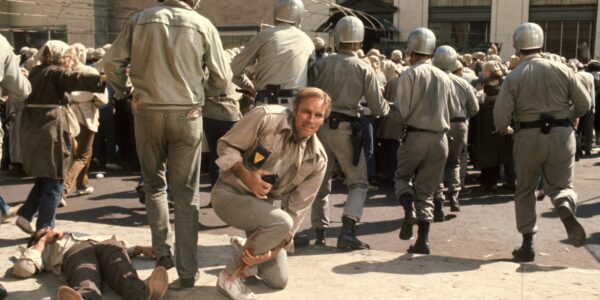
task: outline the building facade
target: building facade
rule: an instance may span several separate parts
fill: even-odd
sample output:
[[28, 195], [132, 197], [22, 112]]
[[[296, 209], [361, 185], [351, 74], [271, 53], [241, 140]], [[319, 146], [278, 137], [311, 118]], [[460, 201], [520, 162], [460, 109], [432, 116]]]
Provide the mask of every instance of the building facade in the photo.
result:
[[[497, 43], [501, 49], [500, 55], [505, 59], [513, 54], [512, 35], [514, 28], [526, 21], [536, 22], [544, 28], [546, 35], [544, 50], [562, 55], [568, 58], [576, 57], [584, 61], [594, 58], [600, 58], [600, 40], [598, 36], [599, 0], [304, 0], [305, 12], [302, 27], [310, 37], [322, 37], [332, 45], [334, 41], [330, 30], [340, 14], [349, 14], [344, 10], [340, 9], [338, 5], [364, 12], [371, 17], [362, 16], [367, 28], [365, 47], [377, 47], [388, 53], [394, 48], [403, 48], [408, 35], [415, 27], [430, 27], [437, 35], [438, 45], [447, 44], [456, 48], [461, 52], [485, 51], [491, 43]], [[87, 46], [97, 47], [112, 42], [129, 16], [138, 10], [157, 5], [155, 0], [19, 0], [15, 1], [0, 1], [0, 32], [17, 48], [25, 46], [39, 47], [49, 38], [64, 40], [69, 43], [80, 42]], [[273, 24], [274, 0], [239, 1], [202, 0], [199, 12], [211, 20], [219, 28], [225, 48], [243, 45], [262, 28]]]
[[545, 30], [545, 39], [544, 50], [562, 55], [568, 58], [578, 58], [584, 62], [592, 58], [600, 59], [600, 46], [598, 36], [598, 25], [597, 20], [599, 15], [598, 0], [394, 0], [394, 4], [399, 7], [399, 12], [394, 21], [396, 26], [400, 29], [399, 40], [406, 40], [408, 33], [415, 27], [429, 27], [435, 32], [438, 38], [438, 44], [449, 44], [464, 52], [472, 52], [478, 50], [485, 50], [491, 42], [501, 46], [501, 56], [505, 59], [514, 53], [512, 45], [512, 34], [515, 28], [520, 24], [528, 21], [538, 23]]

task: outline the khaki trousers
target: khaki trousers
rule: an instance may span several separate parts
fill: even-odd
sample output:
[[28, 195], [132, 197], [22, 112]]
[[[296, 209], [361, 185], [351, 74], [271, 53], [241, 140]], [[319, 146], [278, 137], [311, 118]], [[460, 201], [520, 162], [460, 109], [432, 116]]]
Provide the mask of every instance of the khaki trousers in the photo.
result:
[[395, 193], [397, 198], [408, 192], [414, 196], [416, 214], [418, 221], [427, 221], [431, 222], [433, 218], [433, 195], [439, 185], [448, 153], [448, 143], [445, 133], [419, 132], [409, 132], [407, 137], [404, 143], [400, 145], [398, 152], [398, 167], [396, 171], [395, 184]]
[[171, 233], [167, 200], [167, 168], [169, 176], [168, 180], [174, 204], [175, 244], [176, 268], [180, 278], [195, 278], [198, 269], [197, 254], [200, 162], [202, 131], [202, 117], [190, 119], [186, 117], [189, 110], [164, 110], [138, 109], [134, 114], [135, 131], [137, 150], [144, 182], [144, 190], [146, 197], [146, 206], [148, 221], [151, 229], [153, 250], [156, 257], [171, 255]]
[[516, 180], [515, 203], [517, 229], [521, 234], [537, 232], [536, 215], [536, 202], [535, 192], [540, 176], [543, 176], [545, 192], [555, 206], [557, 198], [567, 198], [575, 208], [577, 196], [573, 189], [574, 163], [576, 144], [574, 130], [570, 127], [553, 127], [549, 134], [542, 134], [539, 128], [521, 129], [514, 136], [513, 156], [515, 163], [517, 182]]
[[468, 125], [464, 122], [452, 122], [448, 135], [451, 139], [448, 144], [448, 155], [444, 169], [442, 181], [439, 186], [436, 192], [435, 198], [443, 199], [443, 192], [442, 190], [445, 185], [450, 193], [452, 192], [461, 190], [461, 169], [460, 160], [467, 143], [467, 139]]
[[362, 217], [364, 203], [367, 197], [369, 182], [368, 184], [367, 168], [363, 148], [360, 149], [360, 158], [357, 166], [352, 165], [353, 153], [353, 148], [351, 140], [351, 123], [347, 122], [340, 122], [338, 129], [331, 129], [328, 124], [324, 124], [318, 132], [319, 139], [323, 145], [328, 157], [328, 161], [326, 173], [320, 188], [312, 205], [311, 220], [313, 228], [327, 228], [329, 223], [328, 210], [328, 196], [331, 191], [331, 187], [330, 182], [335, 159], [340, 166], [345, 177], [348, 193], [344, 208], [343, 215], [358, 220]]
[[[278, 246], [288, 237], [293, 225], [293, 220], [287, 212], [273, 206], [272, 202], [260, 199], [248, 193], [238, 191], [234, 188], [218, 180], [211, 193], [211, 203], [216, 214], [227, 224], [245, 231], [248, 238], [243, 249], [249, 249], [256, 255], [261, 255]], [[258, 265], [258, 275], [269, 287], [283, 289], [287, 284], [288, 277], [287, 254], [285, 250], [281, 249], [275, 258]], [[241, 252], [235, 252], [226, 266], [225, 270], [230, 276], [241, 264]]]

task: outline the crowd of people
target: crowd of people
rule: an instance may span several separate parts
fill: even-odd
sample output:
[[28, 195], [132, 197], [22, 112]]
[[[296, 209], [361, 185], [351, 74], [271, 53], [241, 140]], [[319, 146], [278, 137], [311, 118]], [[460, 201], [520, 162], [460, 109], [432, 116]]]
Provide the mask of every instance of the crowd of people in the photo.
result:
[[[408, 253], [430, 254], [429, 235], [431, 222], [444, 222], [444, 205], [448, 201], [451, 211], [460, 211], [460, 194], [470, 192], [464, 188], [469, 164], [480, 170], [480, 191], [495, 194], [502, 179], [502, 188], [514, 192], [518, 230], [523, 236], [523, 244], [512, 253], [516, 261], [534, 261], [533, 240], [536, 230], [535, 202], [549, 195], [574, 246], [583, 246], [587, 235], [575, 217], [577, 197], [572, 185], [574, 160], [591, 156], [592, 144], [600, 145], [600, 116], [595, 109], [596, 89], [600, 90], [600, 61], [581, 62], [542, 52], [544, 31], [535, 23], [524, 23], [514, 31], [515, 55], [503, 62], [496, 44], [484, 52], [458, 54], [450, 45], [437, 45], [433, 31], [419, 27], [409, 34], [406, 51], [393, 50], [388, 57], [375, 48], [363, 52], [364, 24], [355, 16], [342, 17], [335, 26], [335, 45], [328, 47], [322, 38], [311, 39], [299, 27], [305, 7], [300, 0], [275, 0], [275, 22], [240, 48], [224, 49], [217, 31], [210, 21], [196, 12], [199, 0], [163, 0], [158, 6], [135, 13], [113, 43], [98, 49], [51, 40], [38, 50], [22, 48], [20, 59], [0, 35], [0, 61], [6, 61], [0, 73], [2, 94], [8, 96], [2, 121], [4, 125], [4, 166], [36, 178], [24, 205], [13, 209], [0, 197], [2, 217], [16, 217], [15, 225], [31, 236], [28, 248], [18, 257], [13, 273], [24, 278], [46, 269], [67, 276], [68, 284], [57, 291], [58, 299], [100, 299], [102, 279], [125, 298], [161, 299], [167, 288], [167, 270], [176, 266], [178, 277], [174, 288], [192, 288], [198, 279], [197, 242], [201, 151], [203, 142], [208, 145], [212, 208], [224, 222], [245, 232], [246, 237], [232, 237], [233, 256], [218, 278], [217, 289], [231, 299], [257, 299], [256, 295], [244, 285], [244, 277], [257, 276], [270, 288], [281, 289], [287, 285], [287, 252], [309, 243], [307, 236], [296, 233], [309, 210], [317, 245], [326, 245], [326, 232], [330, 224], [328, 199], [332, 178], [343, 178], [347, 191], [336, 247], [350, 250], [371, 248], [356, 236], [368, 191], [391, 184], [404, 211], [399, 238], [409, 241], [417, 224], [417, 238]], [[156, 258], [156, 268], [147, 283], [138, 279], [123, 243], [113, 238], [84, 238], [55, 229], [56, 210], [71, 193], [86, 194], [95, 192], [86, 177], [91, 164], [111, 170], [139, 169], [142, 175], [136, 188], [146, 208], [153, 247], [137, 247], [128, 254], [143, 254]], [[89, 275], [81, 273], [77, 264], [90, 263], [103, 270], [117, 263], [119, 267]], [[169, 210], [174, 209], [174, 244]], [[282, 200], [281, 207], [272, 206], [275, 200]]]

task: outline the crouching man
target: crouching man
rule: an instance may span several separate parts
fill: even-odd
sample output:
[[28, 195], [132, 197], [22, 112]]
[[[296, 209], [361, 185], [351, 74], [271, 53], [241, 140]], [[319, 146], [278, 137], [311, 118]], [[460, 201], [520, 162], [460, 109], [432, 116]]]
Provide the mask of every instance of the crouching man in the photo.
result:
[[[319, 88], [306, 88], [300, 90], [294, 102], [292, 111], [282, 106], [268, 105], [255, 108], [234, 126], [218, 143], [217, 150], [219, 157], [217, 163], [221, 169], [220, 178], [212, 190], [211, 201], [216, 214], [226, 223], [246, 232], [247, 240], [233, 237], [234, 254], [224, 270], [220, 274], [217, 285], [219, 291], [233, 299], [257, 299], [256, 295], [244, 286], [243, 279], [246, 275], [256, 273], [264, 283], [273, 288], [282, 289], [287, 285], [287, 251], [293, 251], [292, 239], [313, 201], [325, 174], [327, 159], [324, 149], [315, 134], [328, 116], [331, 109], [331, 98]], [[281, 208], [273, 207], [274, 200], [282, 200]]]
[[33, 237], [27, 249], [21, 249], [13, 268], [13, 275], [22, 278], [27, 278], [44, 271], [50, 271], [58, 275], [64, 274], [67, 280], [68, 286], [62, 286], [57, 289], [57, 300], [101, 299], [101, 289], [103, 280], [123, 299], [146, 299], [158, 300], [164, 296], [168, 288], [168, 275], [165, 267], [156, 267], [146, 282], [139, 279], [136, 271], [132, 265], [129, 257], [142, 254], [152, 256], [152, 251], [150, 247], [137, 246], [126, 248], [124, 242], [118, 241], [114, 237], [85, 236], [74, 233], [64, 233], [60, 230], [48, 228], [39, 229]]

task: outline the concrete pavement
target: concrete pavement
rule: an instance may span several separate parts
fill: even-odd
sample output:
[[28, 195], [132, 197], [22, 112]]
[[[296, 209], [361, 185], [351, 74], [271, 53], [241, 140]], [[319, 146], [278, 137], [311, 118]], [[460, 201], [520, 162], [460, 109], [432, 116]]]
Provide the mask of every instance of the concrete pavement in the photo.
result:
[[[288, 287], [280, 291], [272, 290], [256, 280], [248, 282], [248, 286], [256, 292], [261, 299], [466, 299], [600, 299], [600, 270], [569, 268], [531, 263], [519, 264], [508, 261], [481, 259], [469, 259], [436, 255], [424, 256], [393, 252], [371, 250], [367, 251], [341, 252], [332, 247], [309, 247], [300, 250], [289, 258], [290, 274]], [[13, 224], [3, 224], [1, 228], [4, 247], [0, 248], [0, 281], [9, 291], [9, 299], [53, 299], [58, 286], [64, 284], [64, 278], [47, 273], [25, 280], [13, 278], [10, 274], [11, 262], [8, 258], [14, 254], [16, 246], [26, 242], [26, 236]], [[198, 256], [201, 268], [201, 276], [195, 288], [181, 291], [169, 290], [166, 299], [201, 299], [206, 300], [227, 299], [218, 293], [215, 287], [217, 277], [231, 252], [228, 235], [217, 235], [199, 234]], [[57, 228], [93, 234], [114, 234], [132, 244], [149, 245], [150, 235], [147, 227], [127, 227], [84, 222], [58, 221]], [[142, 279], [148, 277], [154, 265], [152, 259], [136, 258], [133, 262]], [[104, 299], [120, 299], [110, 288], [104, 286]], [[176, 279], [176, 272], [173, 268], [169, 273], [171, 282]]]

